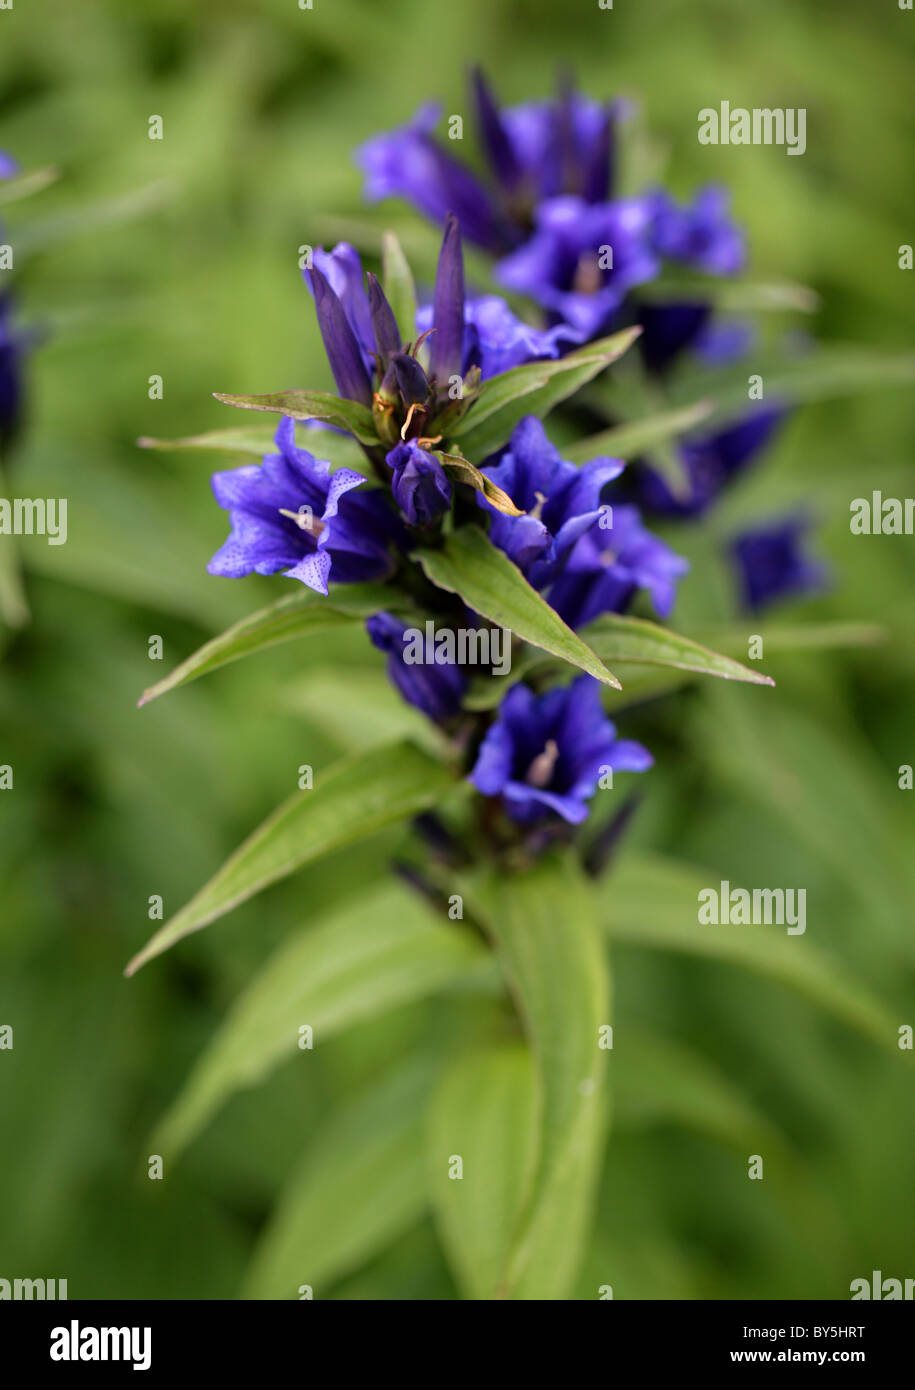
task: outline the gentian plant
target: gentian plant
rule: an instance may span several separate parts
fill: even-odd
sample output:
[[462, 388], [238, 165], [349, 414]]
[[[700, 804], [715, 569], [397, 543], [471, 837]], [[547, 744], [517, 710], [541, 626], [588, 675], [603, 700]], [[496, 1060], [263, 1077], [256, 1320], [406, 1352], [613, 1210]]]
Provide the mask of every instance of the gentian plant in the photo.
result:
[[[763, 687], [774, 683], [757, 664], [745, 664], [746, 632], [717, 650], [669, 625], [690, 566], [677, 549], [677, 527], [696, 528], [748, 471], [783, 421], [789, 404], [748, 397], [726, 412], [677, 397], [679, 375], [752, 360], [753, 326], [719, 307], [755, 300], [742, 280], [746, 243], [721, 189], [704, 189], [685, 203], [656, 188], [620, 196], [615, 164], [626, 107], [590, 100], [564, 83], [555, 99], [504, 109], [478, 71], [471, 82], [487, 173], [478, 176], [435, 137], [436, 110], [425, 106], [407, 127], [371, 138], [358, 153], [369, 198], [406, 197], [442, 230], [433, 290], [423, 304], [398, 239], [386, 231], [371, 270], [353, 244], [315, 250], [303, 273], [336, 390], [290, 389], [264, 395], [218, 394], [225, 404], [275, 420], [183, 443], [261, 453], [261, 460], [215, 473], [212, 492], [229, 517], [229, 535], [207, 566], [212, 576], [283, 575], [290, 590], [211, 641], [143, 695], [142, 704], [235, 660], [331, 626], [360, 628], [403, 703], [411, 732], [307, 779], [130, 962], [128, 974], [317, 856], [350, 846], [388, 824], [411, 825], [391, 881], [330, 931], [293, 938], [265, 967], [209, 1049], [157, 1135], [158, 1151], [175, 1156], [225, 1098], [292, 1052], [313, 1011], [319, 1041], [347, 1019], [435, 991], [496, 989], [528, 1041], [484, 1034], [446, 1075], [415, 1080], [415, 1115], [429, 1115], [435, 1139], [427, 1189], [459, 1287], [468, 1297], [567, 1298], [582, 1254], [606, 1130], [610, 995], [595, 889], [632, 814], [634, 776], [649, 782], [654, 753], [626, 728], [646, 674], [680, 683], [707, 677]], [[727, 555], [739, 579], [734, 609], [817, 587], [823, 575], [800, 554], [801, 527], [791, 520], [744, 535]], [[296, 1247], [295, 1204], [272, 1223], [246, 1291], [289, 1298], [308, 1276], [308, 1250]], [[491, 282], [467, 289], [462, 236], [491, 257]], [[478, 1155], [500, 1195], [483, 1221]], [[464, 1154], [464, 1184], [445, 1173]], [[374, 934], [375, 909], [394, 925]], [[329, 954], [349, 962], [338, 980]]]

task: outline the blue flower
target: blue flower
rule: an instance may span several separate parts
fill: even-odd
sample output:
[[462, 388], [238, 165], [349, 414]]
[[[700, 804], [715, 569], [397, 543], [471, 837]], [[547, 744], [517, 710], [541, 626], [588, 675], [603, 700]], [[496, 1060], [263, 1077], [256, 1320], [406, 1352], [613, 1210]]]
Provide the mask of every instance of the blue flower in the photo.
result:
[[[430, 653], [425, 637], [407, 637], [411, 630], [392, 614], [383, 612], [368, 618], [366, 627], [373, 644], [388, 655], [387, 669], [388, 675], [405, 700], [437, 723], [458, 713], [466, 684], [466, 678], [458, 664], [447, 662], [435, 647]], [[418, 642], [425, 660], [420, 662], [408, 660], [406, 656], [414, 654]]]
[[330, 465], [295, 446], [295, 421], [283, 416], [274, 436], [279, 452], [265, 456], [262, 463], [213, 474], [212, 485], [218, 504], [230, 512], [231, 534], [208, 564], [209, 573], [236, 578], [252, 573], [271, 574], [281, 571], [326, 596], [330, 574], [337, 582], [355, 582], [385, 577], [392, 568], [389, 543], [397, 539], [398, 523], [378, 490], [370, 490], [363, 498], [345, 495], [368, 480], [349, 468], [331, 473]]
[[548, 601], [570, 627], [579, 628], [605, 612], [624, 612], [639, 589], [647, 589], [658, 616], [668, 617], [675, 603], [676, 582], [689, 568], [688, 562], [642, 525], [638, 508], [630, 505], [613, 505], [611, 513], [604, 513], [613, 524], [605, 528], [603, 523], [589, 529], [573, 546], [557, 579], [549, 590]]
[[663, 476], [648, 466], [638, 471], [637, 500], [647, 510], [663, 515], [686, 517], [701, 516], [732, 481], [750, 465], [755, 457], [768, 445], [787, 413], [785, 406], [759, 406], [746, 416], [722, 430], [681, 444], [680, 453], [690, 485], [689, 494], [682, 498], [674, 495]]
[[596, 102], [564, 86], [556, 99], [500, 108], [479, 69], [473, 72], [473, 97], [481, 144], [488, 168], [488, 179], [482, 179], [453, 158], [432, 134], [441, 114], [439, 105], [424, 105], [408, 125], [370, 139], [355, 155], [366, 176], [365, 194], [372, 201], [389, 197], [403, 197], [435, 222], [441, 223], [449, 211], [457, 215], [467, 238], [495, 254], [503, 254], [524, 240], [530, 232], [536, 202], [563, 194], [574, 194], [589, 202], [606, 201], [612, 190], [616, 123], [625, 110], [622, 105]]
[[643, 772], [652, 765], [652, 757], [640, 743], [617, 739], [615, 727], [604, 715], [598, 682], [584, 675], [567, 688], [556, 688], [537, 698], [525, 684], [515, 685], [506, 695], [482, 743], [469, 780], [486, 796], [502, 796], [507, 814], [518, 823], [531, 824], [556, 813], [572, 825], [584, 821], [589, 813], [588, 803], [606, 770]]
[[561, 196], [538, 205], [535, 230], [529, 241], [497, 264], [495, 275], [502, 285], [533, 298], [560, 321], [573, 327], [580, 339], [592, 338], [608, 327], [630, 289], [655, 277], [661, 265], [648, 240], [652, 217], [648, 203], [637, 198], [591, 206], [579, 197]]
[[16, 433], [21, 417], [23, 398], [23, 383], [22, 360], [23, 341], [11, 325], [11, 299], [9, 295], [0, 295], [0, 447], [6, 445]]
[[19, 173], [20, 167], [17, 161], [6, 151], [0, 150], [0, 179], [4, 179], [12, 177]]
[[603, 487], [623, 471], [623, 462], [608, 458], [596, 458], [579, 468], [563, 459], [548, 438], [539, 419], [529, 415], [518, 423], [505, 450], [498, 456], [498, 462], [486, 464], [482, 471], [507, 493], [527, 515], [512, 518], [496, 510], [480, 495], [479, 504], [492, 513], [489, 539], [519, 567], [535, 587], [542, 588], [553, 578], [567, 552], [600, 517], [600, 497]]
[[398, 443], [386, 456], [386, 461], [393, 471], [392, 492], [408, 523], [417, 526], [430, 524], [451, 507], [452, 487], [437, 459], [414, 440]]
[[737, 568], [743, 604], [751, 611], [758, 612], [778, 599], [799, 597], [818, 592], [827, 586], [828, 572], [824, 565], [809, 558], [804, 552], [804, 542], [811, 525], [810, 518], [801, 514], [794, 514], [742, 533], [732, 542], [731, 553]]
[[666, 191], [660, 190], [646, 197], [651, 214], [651, 244], [658, 255], [712, 275], [734, 275], [742, 268], [745, 258], [744, 234], [729, 216], [729, 195], [726, 190], [712, 186], [699, 191], [691, 205], [679, 206]]

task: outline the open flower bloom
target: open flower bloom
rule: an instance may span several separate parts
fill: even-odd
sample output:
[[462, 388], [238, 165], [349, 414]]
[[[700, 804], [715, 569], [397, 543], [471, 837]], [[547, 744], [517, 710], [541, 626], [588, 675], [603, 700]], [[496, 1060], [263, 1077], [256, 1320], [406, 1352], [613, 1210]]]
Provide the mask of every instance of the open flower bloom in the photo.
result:
[[623, 472], [623, 462], [609, 458], [596, 458], [580, 467], [563, 460], [548, 438], [541, 422], [534, 416], [526, 416], [516, 426], [507, 447], [494, 462], [485, 464], [483, 470], [527, 514], [513, 518], [497, 511], [481, 496], [478, 503], [492, 514], [489, 539], [517, 565], [535, 587], [542, 588], [554, 577], [565, 554], [600, 517], [600, 495], [604, 486]]
[[272, 574], [281, 571], [326, 596], [329, 577], [340, 583], [382, 578], [392, 570], [389, 543], [397, 538], [398, 524], [380, 491], [374, 488], [361, 498], [348, 495], [367, 480], [354, 470], [340, 469], [331, 474], [330, 465], [295, 445], [295, 421], [283, 416], [274, 436], [279, 452], [265, 456], [261, 465], [248, 465], [213, 475], [212, 486], [217, 502], [230, 513], [231, 535], [207, 565], [211, 574], [238, 578], [251, 573]]
[[692, 204], [680, 205], [663, 189], [646, 196], [651, 218], [650, 238], [653, 249], [663, 258], [717, 276], [734, 275], [742, 269], [745, 259], [745, 245], [743, 233], [730, 216], [730, 197], [727, 191], [715, 186], [708, 186], [697, 193]]
[[828, 571], [824, 565], [809, 558], [804, 551], [804, 543], [811, 526], [810, 518], [802, 514], [795, 514], [744, 532], [736, 537], [731, 547], [731, 553], [738, 572], [744, 605], [755, 613], [780, 599], [800, 597], [822, 591], [828, 583]]
[[458, 215], [467, 238], [494, 254], [503, 254], [522, 242], [530, 232], [536, 202], [569, 193], [591, 202], [606, 201], [613, 187], [615, 126], [625, 111], [623, 103], [599, 103], [564, 85], [555, 99], [501, 108], [478, 68], [472, 82], [476, 121], [488, 172], [482, 179], [453, 157], [433, 133], [442, 111], [436, 104], [425, 104], [405, 127], [372, 138], [357, 151], [356, 159], [366, 175], [365, 194], [372, 201], [395, 196], [409, 201], [433, 221], [441, 223], [450, 210]]
[[605, 717], [598, 683], [585, 674], [567, 687], [554, 689], [538, 697], [524, 684], [515, 685], [503, 699], [496, 719], [484, 737], [470, 780], [484, 796], [502, 796], [508, 816], [522, 824], [530, 824], [554, 814], [575, 825], [588, 818], [588, 803], [607, 771], [644, 771], [652, 765], [652, 757], [640, 743], [617, 739], [614, 725]]
[[529, 241], [498, 263], [495, 274], [500, 283], [517, 292], [527, 294], [554, 316], [554, 320], [568, 324], [582, 340], [595, 337], [609, 326], [631, 289], [657, 276], [661, 264], [649, 241], [652, 213], [647, 201], [636, 198], [592, 205], [575, 196], [561, 196], [538, 205], [534, 232]]
[[[570, 627], [578, 628], [607, 612], [624, 612], [639, 589], [647, 590], [658, 616], [668, 617], [674, 606], [677, 580], [688, 571], [689, 563], [643, 526], [636, 506], [614, 504], [610, 513], [605, 513], [597, 526], [592, 526], [573, 546], [558, 577], [548, 592], [548, 601]], [[613, 525], [604, 526], [604, 520], [611, 521]]]

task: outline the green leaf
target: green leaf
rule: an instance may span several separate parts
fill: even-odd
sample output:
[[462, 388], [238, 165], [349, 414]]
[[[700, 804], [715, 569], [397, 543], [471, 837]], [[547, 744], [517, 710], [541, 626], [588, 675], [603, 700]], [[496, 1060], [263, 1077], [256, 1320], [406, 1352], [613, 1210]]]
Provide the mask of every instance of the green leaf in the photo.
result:
[[742, 313], [776, 311], [816, 312], [820, 305], [820, 297], [813, 289], [795, 282], [783, 281], [771, 281], [767, 282], [713, 277], [671, 277], [661, 276], [655, 281], [640, 287], [638, 293], [640, 300], [669, 304], [674, 303], [712, 303], [719, 312]]
[[[748, 683], [772, 686], [775, 682], [763, 673], [707, 648], [689, 638], [647, 620], [620, 615], [605, 615], [582, 630], [582, 636], [600, 660], [614, 665], [657, 666]], [[466, 707], [475, 710], [493, 708], [499, 703], [511, 684], [535, 671], [539, 674], [555, 668], [555, 664], [535, 651], [523, 653], [508, 676], [479, 679], [465, 700]]]
[[637, 1026], [628, 1025], [615, 1031], [611, 1065], [614, 1124], [616, 1130], [675, 1123], [746, 1152], [786, 1150], [785, 1140], [768, 1119], [747, 1102], [740, 1089], [707, 1060], [684, 1045]]
[[428, 578], [438, 587], [457, 594], [476, 612], [501, 627], [516, 633], [519, 637], [584, 670], [603, 683], [620, 689], [619, 683], [582, 640], [559, 617], [533, 588], [506, 555], [494, 547], [480, 527], [471, 524], [462, 527], [448, 536], [440, 549], [422, 549], [415, 552]]
[[261, 457], [274, 449], [273, 431], [268, 425], [215, 430], [200, 435], [168, 439], [143, 436], [136, 440], [138, 447], [153, 450], [201, 450], [236, 454], [249, 454]]
[[498, 510], [508, 516], [516, 517], [526, 514], [518, 508], [506, 492], [495, 484], [492, 479], [478, 469], [459, 453], [446, 453], [435, 450], [433, 455], [440, 460], [445, 472], [451, 477], [470, 486], [480, 493]]
[[42, 190], [60, 178], [60, 170], [52, 166], [45, 166], [38, 169], [22, 172], [6, 179], [0, 179], [0, 205], [20, 200]]
[[300, 390], [289, 390], [282, 392], [259, 395], [236, 395], [214, 392], [214, 397], [224, 403], [243, 409], [276, 413], [302, 420], [319, 420], [334, 428], [343, 429], [361, 443], [368, 445], [377, 445], [379, 441], [371, 411], [361, 403], [345, 399], [331, 393]]
[[505, 444], [519, 420], [530, 413], [542, 418], [558, 403], [572, 394], [627, 351], [641, 333], [641, 328], [636, 326], [585, 346], [563, 358], [527, 364], [498, 375], [484, 382], [472, 407], [452, 429], [451, 438], [460, 440], [462, 452], [481, 460]]
[[434, 1070], [428, 1059], [421, 1059], [331, 1115], [283, 1189], [263, 1234], [259, 1239], [239, 1296], [245, 1299], [298, 1299], [300, 1286], [308, 1284], [319, 1299], [331, 1282], [357, 1269], [419, 1220], [427, 1204], [423, 1165], [423, 1130], [426, 1106]]
[[380, 585], [354, 584], [335, 586], [327, 598], [306, 587], [243, 619], [205, 644], [164, 678], [144, 692], [138, 704], [143, 706], [165, 693], [237, 660], [285, 642], [335, 627], [362, 623], [366, 618], [383, 609], [398, 611], [398, 596]]
[[698, 923], [699, 892], [710, 887], [717, 889], [721, 876], [650, 853], [628, 854], [612, 872], [604, 892], [606, 929], [615, 945], [667, 949], [743, 966], [793, 991], [886, 1048], [896, 1048], [896, 1023], [884, 1007], [860, 984], [800, 936], [788, 937], [784, 928], [760, 926], [706, 925]]
[[[881, 645], [888, 640], [888, 630], [878, 624], [857, 622], [834, 621], [821, 623], [799, 623], [764, 626], [759, 633], [763, 642], [763, 649], [767, 655]], [[748, 630], [731, 627], [713, 631], [711, 638], [715, 646], [728, 652], [747, 650]]]
[[[767, 400], [798, 404], [820, 401], [896, 386], [910, 385], [915, 379], [915, 353], [839, 344], [820, 345], [808, 354], [786, 362], [784, 358], [754, 365], [754, 371], [763, 377]], [[684, 372], [671, 384], [672, 405], [689, 404], [698, 392], [715, 402], [714, 419], [726, 419], [747, 408], [747, 371], [731, 369], [723, 372]]]
[[449, 770], [407, 741], [388, 745], [340, 762], [318, 778], [313, 790], [299, 791], [287, 800], [236, 850], [211, 879], [150, 941], [129, 963], [125, 973], [129, 975], [191, 933], [202, 928], [273, 883], [320, 856], [353, 843], [391, 823], [406, 818], [430, 807], [444, 795], [454, 780]]
[[636, 458], [691, 430], [708, 418], [713, 413], [714, 403], [709, 400], [701, 400], [684, 408], [658, 412], [644, 418], [630, 421], [594, 435], [581, 442], [563, 447], [563, 457], [580, 465], [598, 456], [608, 456], [626, 460]]
[[532, 871], [499, 878], [494, 874], [471, 889], [474, 911], [493, 941], [536, 1059], [539, 1088], [540, 1138], [536, 1172], [496, 1294], [518, 1299], [563, 1299], [573, 1283], [587, 1233], [603, 1145], [605, 1110], [606, 1052], [599, 1047], [600, 1029], [609, 1022], [609, 984], [606, 961], [590, 887], [577, 866], [568, 857], [543, 858]]
[[[492, 1300], [501, 1283], [515, 1228], [533, 1186], [538, 1151], [539, 1091], [531, 1051], [519, 1042], [495, 1044], [460, 1058], [444, 1076], [431, 1104], [426, 1139], [426, 1172], [438, 1230], [450, 1264], [465, 1298], [476, 1300]], [[463, 1167], [459, 1181], [450, 1172], [454, 1156], [459, 1156]]]
[[393, 231], [385, 231], [382, 236], [382, 282], [384, 291], [393, 312], [404, 343], [412, 340], [416, 330], [416, 291], [412, 273], [398, 238]]
[[349, 903], [286, 938], [245, 989], [195, 1065], [180, 1095], [157, 1128], [155, 1143], [173, 1156], [183, 1149], [236, 1090], [257, 1085], [285, 1060], [307, 1068], [311, 1051], [299, 1049], [299, 1027], [311, 1026], [315, 1047], [356, 1024], [378, 1016], [399, 1005], [452, 988], [487, 988], [492, 980], [492, 959], [481, 940], [467, 928], [439, 918], [415, 892], [392, 879], [360, 891]]

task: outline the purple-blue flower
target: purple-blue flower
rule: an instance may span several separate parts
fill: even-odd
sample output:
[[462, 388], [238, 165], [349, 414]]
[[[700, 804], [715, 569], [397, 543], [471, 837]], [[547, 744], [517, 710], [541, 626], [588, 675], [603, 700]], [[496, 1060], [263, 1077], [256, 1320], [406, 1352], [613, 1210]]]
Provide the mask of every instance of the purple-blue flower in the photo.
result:
[[20, 167], [17, 161], [6, 151], [0, 150], [0, 178], [4, 179], [12, 177], [19, 173]]
[[570, 627], [578, 628], [607, 612], [624, 612], [639, 589], [646, 589], [659, 617], [667, 618], [674, 607], [677, 580], [689, 569], [688, 562], [643, 526], [638, 508], [627, 504], [615, 505], [574, 544], [558, 576], [547, 594], [548, 601]]
[[689, 494], [684, 497], [675, 496], [662, 475], [647, 465], [638, 471], [637, 499], [644, 508], [657, 514], [682, 517], [701, 516], [729, 484], [751, 464], [753, 460], [770, 442], [787, 413], [785, 406], [760, 406], [723, 430], [680, 444], [680, 454], [689, 482]]
[[648, 240], [653, 215], [647, 202], [636, 198], [591, 206], [579, 197], [561, 196], [538, 205], [535, 230], [530, 240], [497, 264], [495, 276], [506, 287], [530, 296], [559, 321], [570, 325], [582, 339], [593, 338], [609, 325], [630, 289], [655, 277], [661, 265]]
[[653, 250], [665, 260], [672, 260], [712, 275], [734, 275], [744, 266], [745, 246], [743, 232], [732, 220], [729, 209], [730, 197], [726, 190], [711, 186], [699, 191], [691, 204], [681, 206], [665, 191], [659, 190], [647, 196], [646, 200], [651, 214], [650, 238]]
[[519, 567], [535, 587], [542, 588], [553, 578], [569, 550], [599, 518], [601, 489], [623, 471], [623, 462], [609, 458], [595, 458], [579, 468], [563, 459], [548, 438], [541, 422], [535, 416], [526, 416], [516, 425], [508, 445], [495, 462], [484, 466], [483, 471], [527, 514], [513, 518], [498, 511], [480, 495], [479, 504], [492, 514], [489, 539]]
[[813, 594], [825, 589], [828, 579], [827, 567], [806, 555], [804, 545], [812, 523], [807, 515], [793, 514], [737, 535], [731, 547], [731, 554], [737, 569], [742, 601], [747, 609], [757, 613], [777, 600]]
[[443, 470], [441, 463], [414, 439], [397, 444], [386, 456], [386, 461], [393, 471], [392, 490], [394, 498], [410, 525], [420, 526], [435, 522], [451, 505], [452, 487]]
[[208, 563], [209, 573], [236, 578], [252, 573], [272, 574], [280, 571], [327, 595], [329, 578], [342, 583], [382, 578], [393, 568], [388, 544], [397, 538], [398, 525], [383, 496], [376, 488], [359, 497], [346, 495], [368, 480], [349, 468], [331, 473], [330, 465], [295, 445], [295, 421], [283, 416], [274, 436], [279, 452], [266, 455], [261, 464], [215, 473], [211, 483], [218, 504], [230, 512], [231, 532], [226, 542]]
[[570, 687], [553, 689], [538, 698], [525, 684], [515, 685], [503, 699], [495, 722], [488, 729], [469, 779], [485, 796], [502, 796], [507, 814], [518, 823], [531, 824], [554, 814], [575, 825], [587, 819], [589, 801], [607, 770], [643, 772], [653, 764], [651, 754], [637, 742], [617, 739], [615, 727], [604, 714], [598, 682], [586, 675], [575, 680]]
[[0, 447], [6, 445], [14, 436], [21, 418], [23, 395], [22, 350], [22, 340], [11, 324], [12, 312], [10, 295], [0, 295]]
[[372, 201], [394, 196], [406, 199], [435, 222], [441, 223], [449, 211], [457, 215], [467, 238], [495, 254], [503, 254], [528, 237], [536, 202], [570, 193], [592, 203], [605, 201], [612, 192], [616, 124], [625, 109], [618, 103], [598, 103], [565, 85], [555, 99], [501, 108], [479, 69], [473, 73], [472, 91], [480, 141], [489, 176], [481, 179], [453, 157], [433, 134], [442, 110], [438, 105], [426, 104], [405, 127], [374, 137], [357, 151], [356, 159], [366, 175], [365, 194]]
[[[466, 684], [466, 676], [457, 664], [447, 662], [433, 645], [431, 651], [424, 636], [413, 634], [400, 619], [390, 613], [382, 612], [368, 618], [366, 627], [373, 644], [388, 655], [387, 672], [404, 699], [436, 722], [446, 719], [458, 713]], [[418, 648], [424, 660], [411, 660]]]

